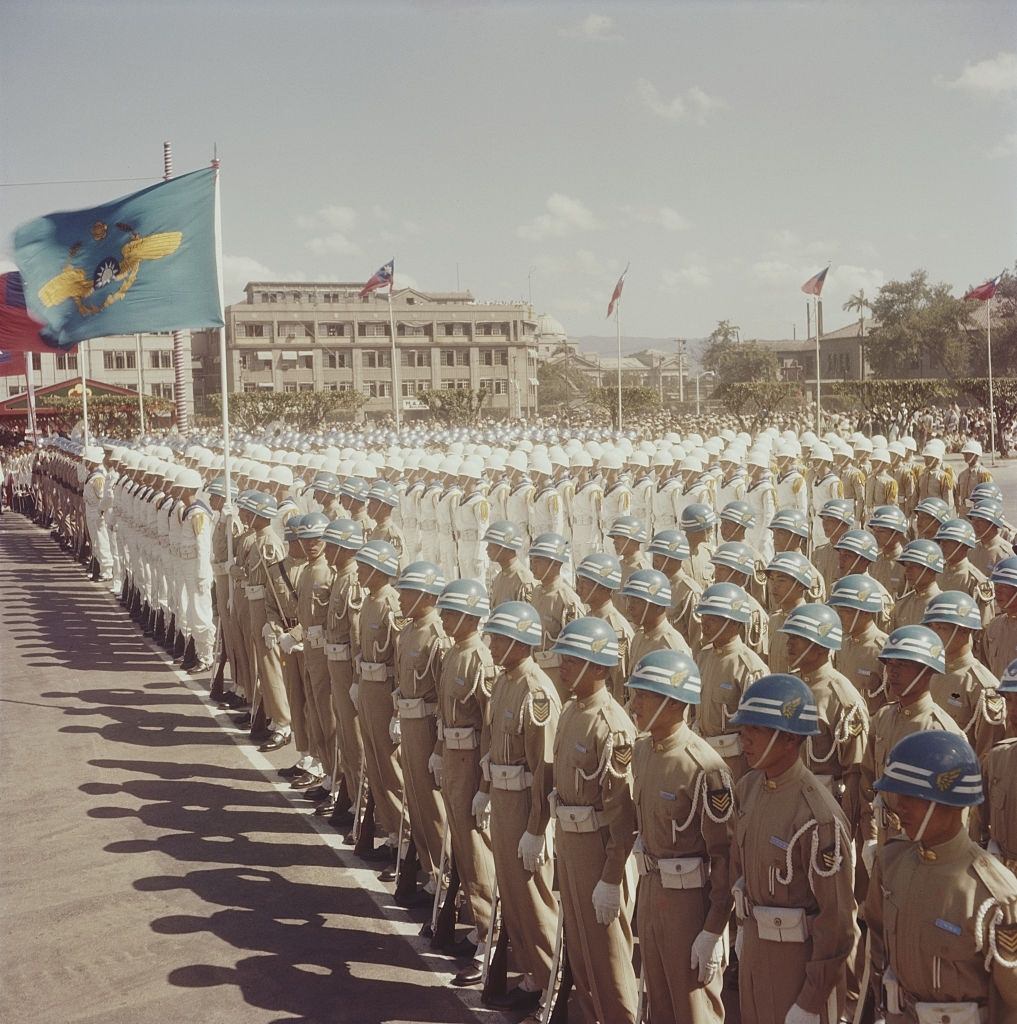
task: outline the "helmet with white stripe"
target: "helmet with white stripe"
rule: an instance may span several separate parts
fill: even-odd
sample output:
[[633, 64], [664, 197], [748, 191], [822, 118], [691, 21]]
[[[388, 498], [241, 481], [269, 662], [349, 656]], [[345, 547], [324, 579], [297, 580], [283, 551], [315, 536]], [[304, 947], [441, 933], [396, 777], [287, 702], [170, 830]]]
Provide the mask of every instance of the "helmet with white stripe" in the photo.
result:
[[732, 583], [715, 583], [705, 589], [696, 608], [697, 615], [709, 615], [747, 625], [751, 618], [751, 609], [748, 595], [742, 587]]
[[678, 529], [665, 529], [655, 534], [646, 549], [647, 553], [674, 560], [684, 560], [690, 557], [690, 549], [686, 536]]
[[641, 569], [632, 573], [622, 588], [621, 592], [623, 596], [643, 600], [650, 604], [663, 607], [670, 607], [672, 595], [670, 584], [665, 574], [653, 569]]
[[619, 663], [618, 638], [613, 626], [603, 619], [592, 616], [586, 616], [571, 621], [565, 625], [552, 646], [551, 651], [556, 654], [568, 656], [602, 666], [613, 667]]
[[645, 690], [666, 698], [697, 706], [701, 700], [701, 681], [700, 672], [693, 659], [684, 653], [665, 649], [652, 652], [641, 658], [632, 671], [627, 682], [628, 688]]
[[494, 608], [482, 632], [486, 634], [503, 636], [532, 647], [539, 646], [543, 639], [543, 632], [539, 613], [530, 603], [522, 601], [510, 601], [502, 603]]
[[926, 801], [960, 807], [977, 805], [983, 801], [982, 779], [977, 756], [968, 742], [961, 736], [945, 731], [920, 731], [903, 738], [891, 750], [882, 776], [875, 782], [874, 789], [880, 792], [915, 797]]
[[857, 611], [875, 614], [882, 613], [886, 592], [882, 585], [867, 574], [851, 574], [838, 579], [833, 583], [827, 603], [834, 608], [841, 607]]
[[942, 523], [935, 536], [936, 542], [951, 541], [956, 542], [973, 549], [977, 543], [972, 524], [965, 519], [953, 518]]
[[576, 578], [585, 578], [598, 585], [613, 591], [618, 589], [621, 585], [622, 572], [620, 560], [614, 555], [606, 553], [594, 552], [583, 557], [576, 569]]
[[837, 651], [841, 649], [843, 636], [840, 620], [835, 610], [824, 604], [814, 603], [807, 603], [794, 608], [789, 614], [779, 631], [786, 634], [798, 636], [818, 646], [828, 650]]
[[882, 505], [874, 509], [866, 525], [870, 529], [879, 527], [889, 529], [904, 535], [908, 532], [908, 521], [904, 512], [897, 505]]
[[395, 585], [396, 589], [422, 592], [436, 597], [441, 594], [447, 582], [441, 570], [436, 564], [422, 560], [410, 563], [401, 572]]
[[981, 614], [975, 599], [965, 592], [952, 590], [935, 595], [927, 604], [922, 620], [923, 625], [938, 623], [957, 626], [969, 630], [980, 630], [982, 626]]
[[808, 687], [799, 677], [789, 674], [770, 674], [761, 677], [744, 690], [735, 713], [729, 720], [729, 724], [737, 728], [745, 726], [755, 726], [801, 736], [818, 735], [820, 731], [818, 709], [814, 696]]
[[486, 590], [479, 581], [469, 578], [454, 580], [446, 584], [437, 601], [438, 610], [455, 611], [481, 619], [490, 613], [489, 597]]
[[834, 545], [836, 550], [847, 551], [865, 559], [871, 563], [877, 560], [879, 553], [879, 545], [873, 534], [868, 529], [850, 529]]

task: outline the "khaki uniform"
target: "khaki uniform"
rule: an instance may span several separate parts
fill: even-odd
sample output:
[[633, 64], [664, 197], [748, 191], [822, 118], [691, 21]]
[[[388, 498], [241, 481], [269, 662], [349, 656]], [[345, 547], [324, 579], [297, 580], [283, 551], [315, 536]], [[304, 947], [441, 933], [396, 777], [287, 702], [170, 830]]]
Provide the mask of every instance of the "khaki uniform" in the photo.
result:
[[938, 582], [934, 581], [918, 590], [909, 590], [896, 600], [890, 618], [890, 630], [892, 631], [903, 626], [921, 624], [927, 606], [933, 598], [943, 592]]
[[[554, 777], [557, 822], [555, 837], [564, 924], [565, 942], [583, 1020], [605, 1024], [636, 1024], [637, 985], [632, 965], [633, 943], [630, 916], [632, 893], [624, 870], [635, 838], [636, 819], [631, 772], [635, 728], [625, 712], [605, 687], [586, 699], [571, 699], [563, 709], [554, 740]], [[594, 887], [600, 881], [621, 886], [621, 912], [608, 926], [598, 924], [592, 902]]]
[[391, 514], [382, 521], [373, 525], [369, 533], [365, 530], [365, 538], [369, 540], [382, 540], [391, 544], [395, 549], [400, 560], [402, 560], [406, 552], [406, 542], [402, 532], [393, 520]]
[[852, 635], [845, 634], [841, 649], [834, 653], [833, 664], [835, 669], [848, 679], [865, 701], [869, 714], [872, 715], [888, 702], [883, 677], [883, 666], [879, 658], [888, 636], [873, 623], [869, 621], [860, 633]]
[[340, 760], [339, 769], [344, 776], [349, 797], [354, 801], [359, 790], [361, 773], [363, 769], [364, 749], [360, 723], [350, 691], [355, 679], [354, 659], [360, 648], [360, 616], [366, 593], [359, 583], [356, 562], [352, 560], [347, 566], [336, 569], [329, 600], [325, 631], [325, 650], [331, 690], [331, 697], [339, 738]]
[[670, 579], [672, 597], [671, 606], [668, 617], [679, 633], [683, 635], [691, 647], [699, 648], [701, 640], [701, 628], [695, 612], [704, 588], [689, 575], [684, 568], [680, 568]]
[[1003, 697], [998, 692], [998, 679], [969, 651], [952, 661], [947, 662], [945, 674], [934, 676], [931, 687], [932, 697], [957, 723], [980, 758], [986, 756], [993, 746], [1004, 738], [1006, 713]]
[[[226, 655], [229, 661], [234, 690], [247, 695], [253, 688], [252, 674], [248, 656], [248, 646], [239, 626], [238, 616], [231, 606], [230, 562], [229, 558], [228, 533], [232, 531], [232, 539], [235, 556], [242, 528], [237, 520], [219, 513], [212, 534], [212, 567], [215, 586], [215, 597], [216, 609]], [[239, 590], [239, 586], [231, 589]]]
[[793, 608], [805, 603], [803, 599], [799, 599], [796, 605], [786, 610], [778, 608], [769, 617], [769, 632], [770, 642], [767, 662], [771, 673], [786, 673], [790, 671], [790, 663], [787, 646], [787, 635], [781, 632], [781, 628]]
[[[689, 965], [692, 944], [702, 929], [721, 936], [726, 932], [733, 908], [729, 877], [730, 839], [727, 826], [733, 811], [733, 782], [722, 760], [703, 740], [682, 723], [676, 732], [657, 744], [648, 736], [637, 741], [633, 760], [634, 794], [639, 832], [636, 860], [640, 873], [637, 919], [643, 978], [653, 1024], [685, 1022], [692, 1024], [719, 1024], [724, 1016], [721, 994], [723, 979], [721, 972], [704, 986]], [[675, 868], [684, 869], [676, 879]]]
[[618, 638], [619, 654], [619, 663], [610, 669], [608, 675], [608, 686], [616, 700], [623, 704], [626, 700], [625, 689], [629, 675], [634, 667], [634, 663], [631, 658], [631, 646], [635, 633], [630, 623], [609, 599], [601, 608], [590, 608], [589, 614], [607, 621], [614, 629]]
[[862, 469], [850, 463], [845, 469], [841, 478], [844, 496], [848, 500], [854, 501], [854, 518], [860, 522], [864, 522], [866, 515], [866, 476]]
[[[289, 704], [294, 744], [301, 755], [314, 751], [315, 757], [324, 749], [325, 741], [318, 728], [317, 718], [311, 714], [308, 704], [310, 698], [309, 687], [303, 652], [294, 650], [288, 655], [281, 657], [284, 684]], [[298, 593], [300, 577], [307, 565], [306, 559], [287, 556], [282, 562], [291, 583]], [[287, 589], [286, 599], [281, 605], [286, 620], [297, 621], [297, 599]], [[272, 606], [269, 606], [269, 621], [277, 621], [272, 615]], [[283, 629], [283, 618], [278, 619], [279, 628]]]
[[290, 632], [303, 643], [303, 668], [306, 715], [310, 734], [320, 743], [320, 748], [311, 750], [324, 766], [326, 775], [335, 780], [337, 771], [335, 760], [336, 724], [331, 695], [331, 685], [325, 648], [326, 639], [325, 634], [332, 585], [335, 573], [323, 552], [315, 560], [306, 562], [297, 587], [296, 612], [299, 628]]
[[993, 478], [991, 472], [984, 466], [976, 460], [974, 467], [966, 466], [958, 475], [955, 495], [957, 515], [963, 516], [968, 509], [968, 504], [971, 493], [978, 484], [991, 482]]
[[864, 517], [863, 522], [868, 518], [874, 508], [883, 505], [897, 505], [900, 494], [898, 483], [887, 467], [883, 466], [878, 473], [871, 474], [866, 478], [865, 487]]
[[398, 836], [403, 804], [403, 778], [398, 756], [398, 750], [390, 731], [394, 712], [393, 699], [394, 662], [399, 606], [398, 593], [389, 583], [373, 594], [366, 594], [360, 617], [360, 661], [355, 665], [358, 683], [357, 697], [355, 704], [360, 721], [364, 752], [364, 764], [371, 792], [375, 800], [376, 815], [393, 841]]
[[[836, 1024], [845, 1005], [846, 963], [856, 939], [853, 860], [847, 822], [833, 797], [800, 760], [781, 776], [768, 780], [762, 772], [752, 770], [735, 785], [736, 814], [731, 874], [745, 899], [736, 892], [736, 910], [745, 935], [738, 975], [742, 1024], [783, 1024], [789, 1008], [796, 1002], [803, 1010], [820, 1015], [821, 1024]], [[803, 928], [794, 928], [794, 913], [768, 912], [769, 907], [804, 911]], [[773, 941], [779, 927], [790, 941]]]
[[898, 544], [888, 552], [881, 551], [867, 573], [880, 583], [892, 598], [896, 599], [903, 594], [907, 586], [903, 566], [896, 561], [903, 549], [902, 545]]
[[1014, 552], [1014, 547], [1004, 539], [1002, 535], [998, 533], [984, 545], [980, 544], [970, 551], [969, 561], [984, 577], [990, 578], [994, 566], [1000, 561], [1012, 556]]
[[896, 502], [909, 517], [913, 515], [917, 500], [917, 484], [918, 468], [908, 462], [900, 461], [890, 467], [889, 472], [897, 484], [898, 490], [898, 501]]
[[1000, 742], [992, 749], [985, 761], [983, 776], [983, 786], [985, 793], [985, 802], [978, 808], [986, 827], [984, 831], [998, 848], [998, 856], [1012, 872], [1017, 866], [1017, 738], [1011, 737]]
[[[972, 1021], [1011, 1024], [1017, 1019], [1017, 970], [1000, 962], [1004, 957], [1012, 961], [1017, 943], [1017, 880], [1010, 871], [976, 845], [962, 829], [953, 838], [927, 851], [910, 841], [888, 843], [878, 855], [865, 907], [865, 917], [869, 927], [873, 968], [878, 976], [885, 968], [887, 1024], [914, 1024], [919, 1020], [916, 1003], [974, 1003], [966, 1012], [924, 1010], [924, 1021]], [[985, 928], [993, 935], [995, 950], [985, 942]]]
[[685, 640], [665, 617], [658, 625], [648, 630], [641, 628], [636, 629], [632, 638], [629, 656], [629, 662], [631, 666], [636, 665], [645, 655], [654, 651], [667, 649], [681, 652], [692, 656], [690, 648]]
[[689, 559], [685, 561], [684, 566], [689, 576], [704, 589], [712, 583], [715, 572], [715, 568], [711, 561], [713, 550], [712, 546], [704, 542], [700, 544], [696, 550], [692, 551]]
[[952, 467], [937, 464], [931, 468], [924, 467], [920, 469], [917, 481], [916, 498], [916, 504], [928, 497], [935, 497], [945, 501], [948, 506], [955, 507], [954, 497], [955, 479]]
[[982, 638], [982, 647], [985, 663], [994, 676], [1000, 678], [1006, 668], [1017, 656], [1017, 613], [997, 615], [984, 630]]
[[701, 703], [695, 710], [695, 730], [724, 762], [734, 779], [740, 778], [747, 770], [739, 735], [728, 726], [728, 720], [736, 710], [743, 691], [749, 684], [767, 673], [767, 666], [757, 654], [751, 650], [741, 637], [737, 636], [723, 644], [710, 644], [700, 649], [697, 660], [702, 682]]
[[562, 700], [567, 699], [567, 694], [563, 693], [560, 678], [560, 655], [551, 652], [551, 648], [565, 624], [584, 615], [583, 603], [571, 586], [559, 576], [548, 584], [537, 583], [529, 600], [540, 615], [544, 649], [534, 650], [534, 659], [556, 686]]
[[495, 575], [490, 588], [490, 602], [492, 609], [507, 601], [529, 601], [536, 583], [535, 578], [527, 566], [517, 556], [512, 558], [508, 566], [500, 571]]
[[269, 524], [256, 531], [254, 541], [247, 552], [246, 566], [249, 627], [246, 632], [250, 647], [252, 663], [256, 664], [265, 711], [275, 729], [287, 728], [290, 723], [290, 714], [282, 672], [281, 654], [278, 645], [268, 648], [263, 638], [263, 628], [268, 621], [268, 606], [272, 605], [274, 614], [278, 614], [278, 603], [285, 601], [288, 590], [278, 570], [287, 553]]
[[441, 791], [447, 815], [452, 854], [479, 939], [484, 942], [490, 930], [495, 873], [489, 833], [478, 829], [472, 810], [473, 798], [483, 784], [480, 762], [481, 735], [496, 673], [489, 651], [478, 632], [452, 646], [443, 656], [438, 691], [440, 724], [435, 750], [442, 758]]
[[638, 570], [647, 569], [652, 567], [650, 559], [643, 550], [637, 550], [634, 554], [625, 556], [620, 558], [621, 568], [621, 582], [620, 587], [624, 587], [632, 574]]
[[422, 869], [436, 879], [440, 862], [445, 823], [445, 812], [434, 777], [427, 767], [437, 742], [438, 687], [443, 652], [447, 643], [437, 609], [431, 608], [421, 616], [408, 622], [396, 636], [395, 664], [397, 689], [395, 695], [401, 735], [399, 753], [411, 830]]
[[494, 683], [482, 739], [482, 765], [486, 762], [485, 785], [491, 795], [491, 842], [504, 922], [518, 966], [539, 989], [548, 989], [557, 921], [556, 902], [552, 892], [553, 865], [551, 857], [532, 874], [526, 871], [518, 854], [519, 841], [524, 831], [539, 836], [546, 832], [550, 818], [550, 794], [552, 786], [553, 742], [561, 708], [554, 685], [530, 657], [508, 672], [501, 673]]
[[984, 574], [974, 567], [969, 558], [965, 557], [953, 565], [947, 564], [944, 571], [938, 578], [938, 582], [943, 591], [960, 591], [966, 593], [977, 601], [981, 611], [983, 626], [989, 625], [994, 613], [994, 592], [993, 587]]
[[838, 551], [831, 543], [825, 543], [816, 547], [813, 552], [812, 563], [823, 580], [828, 592], [832, 589], [833, 584], [841, 575], [839, 565]]
[[234, 582], [232, 614], [236, 621], [236, 627], [244, 647], [244, 659], [250, 674], [241, 680], [245, 685], [245, 695], [249, 703], [253, 704], [258, 671], [256, 657], [251, 644], [251, 630], [250, 603], [247, 596], [248, 579], [247, 572], [247, 561], [256, 540], [256, 531], [250, 530], [241, 536], [234, 553], [234, 560], [228, 571]]

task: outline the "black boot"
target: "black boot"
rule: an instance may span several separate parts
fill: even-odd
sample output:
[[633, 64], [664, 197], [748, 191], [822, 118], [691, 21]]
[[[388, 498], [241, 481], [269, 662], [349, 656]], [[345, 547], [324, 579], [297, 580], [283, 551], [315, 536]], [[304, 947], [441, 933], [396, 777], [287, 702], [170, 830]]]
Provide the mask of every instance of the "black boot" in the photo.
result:
[[140, 621], [141, 615], [141, 602], [140, 591], [135, 589], [130, 603], [129, 610], [131, 619], [136, 623]]
[[367, 859], [374, 852], [375, 830], [375, 804], [373, 795], [369, 792], [359, 834], [353, 852], [359, 857]]
[[194, 640], [193, 637], [187, 640], [183, 660], [180, 667], [185, 671], [189, 671], [198, 664]]
[[221, 701], [225, 695], [224, 686], [224, 672], [226, 661], [225, 647], [220, 655], [217, 666], [211, 685], [209, 697], [212, 702], [217, 703]]
[[148, 606], [146, 615], [143, 620], [143, 632], [146, 637], [150, 637], [154, 636], [155, 624], [157, 613], [155, 608]]
[[100, 567], [97, 559], [93, 557], [90, 564], [90, 578], [92, 582], [98, 582], [101, 575]]
[[168, 653], [172, 653], [174, 649], [175, 643], [176, 626], [175, 617], [171, 616], [165, 632], [165, 637], [163, 647]]
[[394, 900], [398, 905], [407, 907], [419, 905], [420, 901], [420, 891], [418, 887], [418, 878], [420, 871], [420, 864], [414, 840], [410, 838], [406, 854], [403, 858], [399, 870], [399, 880], [394, 893]]
[[157, 613], [155, 630], [153, 636], [154, 641], [161, 646], [165, 643], [165, 619], [164, 612], [161, 608]]
[[130, 579], [126, 573], [125, 573], [119, 597], [119, 602], [123, 607], [127, 607], [129, 602], [131, 587]]
[[186, 643], [185, 638], [182, 632], [178, 630], [175, 639], [172, 651], [173, 656], [175, 660], [181, 659], [184, 655], [186, 650]]

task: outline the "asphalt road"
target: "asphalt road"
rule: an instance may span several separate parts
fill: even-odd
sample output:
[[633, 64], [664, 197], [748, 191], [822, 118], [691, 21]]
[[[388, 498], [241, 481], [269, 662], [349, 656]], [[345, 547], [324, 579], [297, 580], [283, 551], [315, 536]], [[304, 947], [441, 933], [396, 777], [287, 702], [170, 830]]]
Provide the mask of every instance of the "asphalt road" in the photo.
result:
[[468, 1006], [448, 984], [450, 960], [434, 955], [416, 935], [422, 920], [392, 905], [386, 889], [291, 797], [272, 770], [290, 762], [292, 750], [261, 756], [211, 712], [200, 691], [143, 639], [108, 591], [90, 582], [44, 532], [10, 511], [0, 517], [0, 768], [3, 780], [0, 904], [2, 914], [0, 1020], [20, 1024], [191, 1024], [294, 1022], [442, 1022], [503, 1021], [503, 1015]]

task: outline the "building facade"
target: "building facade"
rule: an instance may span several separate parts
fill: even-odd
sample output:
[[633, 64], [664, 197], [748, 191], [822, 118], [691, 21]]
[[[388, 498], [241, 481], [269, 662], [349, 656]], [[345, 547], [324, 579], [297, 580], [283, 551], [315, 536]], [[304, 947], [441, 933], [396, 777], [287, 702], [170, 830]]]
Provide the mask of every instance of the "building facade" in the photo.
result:
[[425, 390], [482, 389], [490, 394], [484, 411], [510, 417], [526, 416], [536, 408], [537, 325], [527, 305], [520, 303], [477, 303], [469, 292], [429, 293], [404, 287], [391, 295], [398, 372], [394, 373], [388, 293], [377, 292], [360, 299], [361, 282], [250, 282], [246, 287], [246, 301], [227, 307], [226, 332], [229, 387], [235, 392], [266, 390], [287, 392], [360, 390], [366, 397], [365, 414], [381, 418], [393, 411], [393, 384], [397, 382], [401, 410], [409, 414], [427, 411], [419, 396]]

